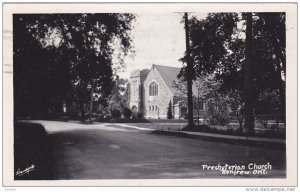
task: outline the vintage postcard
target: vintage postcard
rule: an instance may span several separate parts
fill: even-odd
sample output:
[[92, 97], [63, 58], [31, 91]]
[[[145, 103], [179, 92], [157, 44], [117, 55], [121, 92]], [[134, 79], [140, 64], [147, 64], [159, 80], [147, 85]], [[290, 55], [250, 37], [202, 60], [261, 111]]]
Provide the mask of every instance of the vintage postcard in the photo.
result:
[[3, 3], [3, 186], [23, 186], [259, 186], [296, 187], [298, 178], [297, 150], [297, 7], [297, 3], [38, 3]]

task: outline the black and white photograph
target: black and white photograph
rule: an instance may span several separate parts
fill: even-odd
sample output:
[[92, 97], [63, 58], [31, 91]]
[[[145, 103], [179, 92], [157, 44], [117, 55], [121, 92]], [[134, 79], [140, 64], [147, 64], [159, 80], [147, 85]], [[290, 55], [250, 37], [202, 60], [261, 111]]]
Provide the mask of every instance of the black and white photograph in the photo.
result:
[[[3, 79], [4, 130], [3, 135], [3, 165], [10, 173], [3, 175], [4, 181], [17, 185], [43, 186], [42, 181], [79, 181], [85, 185], [92, 179], [98, 185], [106, 185], [105, 181], [117, 182], [121, 179], [125, 182], [108, 185], [135, 185], [135, 181], [154, 181], [145, 185], [217, 186], [221, 185], [244, 186], [247, 181], [258, 181], [247, 185], [266, 186], [297, 186], [297, 97], [297, 80], [297, 59], [291, 57], [296, 57], [297, 4], [243, 4], [236, 5], [206, 4], [126, 4], [53, 4], [29, 5], [31, 4], [8, 4], [3, 7], [9, 13], [10, 25], [3, 24]], [[191, 184], [179, 183], [191, 180]], [[155, 184], [165, 180], [169, 182]], [[203, 182], [209, 180], [209, 185]]]

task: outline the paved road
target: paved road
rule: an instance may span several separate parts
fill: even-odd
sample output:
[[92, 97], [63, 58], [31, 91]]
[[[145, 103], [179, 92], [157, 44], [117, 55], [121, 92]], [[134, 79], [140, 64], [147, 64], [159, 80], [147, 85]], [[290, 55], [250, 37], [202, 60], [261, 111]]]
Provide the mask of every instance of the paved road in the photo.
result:
[[184, 138], [173, 136], [166, 136], [153, 134], [150, 130], [142, 130], [111, 124], [98, 124], [86, 125], [73, 122], [37, 121], [44, 125], [48, 134], [50, 143], [53, 148], [52, 170], [54, 179], [152, 179], [193, 178], [219, 178], [246, 177], [242, 176], [223, 175], [220, 171], [208, 171], [202, 169], [202, 165], [222, 165], [226, 164], [231, 165], [243, 165], [248, 166], [249, 163], [264, 164], [269, 162], [272, 166], [272, 170], [267, 170], [267, 175], [251, 175], [251, 177], [285, 177], [285, 151], [281, 150], [259, 148], [199, 140], [199, 139]]

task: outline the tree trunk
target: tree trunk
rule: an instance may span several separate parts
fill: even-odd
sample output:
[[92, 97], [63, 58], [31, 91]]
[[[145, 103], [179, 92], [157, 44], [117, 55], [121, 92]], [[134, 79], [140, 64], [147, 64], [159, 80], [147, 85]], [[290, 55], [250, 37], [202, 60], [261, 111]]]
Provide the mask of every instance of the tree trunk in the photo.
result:
[[83, 101], [80, 99], [79, 103], [80, 107], [81, 121], [84, 122], [85, 122], [85, 118], [84, 105]]
[[197, 106], [197, 123], [199, 127], [200, 123], [199, 121], [201, 120], [199, 120], [200, 116], [199, 111], [200, 113], [199, 104], [199, 91], [198, 89], [198, 92], [197, 103], [198, 101]]
[[92, 117], [93, 107], [93, 87], [91, 84], [91, 88], [90, 101], [90, 112], [89, 117], [90, 115], [90, 121], [92, 121]]
[[237, 117], [239, 124], [239, 129], [242, 134], [243, 130], [243, 115], [242, 111], [238, 109], [236, 114], [237, 116]]
[[[286, 73], [284, 68], [286, 60], [286, 59], [280, 50], [280, 45], [281, 44], [277, 43], [276, 33], [274, 31], [273, 33], [273, 39], [271, 36], [272, 43], [274, 47], [275, 54], [277, 59], [276, 66], [277, 70], [274, 70], [277, 75], [277, 77], [279, 81], [280, 82], [279, 87], [280, 100], [281, 106], [280, 106], [284, 113], [285, 113], [286, 100], [285, 97], [285, 83], [282, 79], [282, 73], [281, 75], [282, 71], [285, 78], [285, 73]], [[281, 68], [280, 63], [282, 63], [282, 67]], [[285, 123], [285, 118], [284, 121]]]
[[280, 106], [284, 113], [285, 113], [285, 107], [286, 103], [284, 102], [286, 102], [285, 95], [285, 82], [282, 80], [281, 75], [282, 69], [281, 71], [280, 61], [278, 58], [276, 63], [277, 71], [275, 69], [275, 73], [277, 73], [277, 77], [280, 83], [279, 84], [280, 103]]
[[244, 111], [245, 109], [245, 132], [249, 134], [253, 134], [254, 132], [254, 118], [253, 114], [254, 108], [254, 89], [253, 74], [253, 70], [252, 49], [252, 13], [246, 13], [246, 48], [245, 67], [245, 71], [244, 94], [245, 106]]
[[84, 96], [83, 89], [84, 88], [81, 87], [77, 88], [78, 97], [78, 101], [80, 113], [82, 123], [83, 122], [85, 122], [85, 113], [84, 98], [83, 100]]
[[192, 128], [194, 124], [193, 121], [193, 100], [192, 83], [193, 85], [192, 76], [193, 76], [192, 73], [193, 67], [191, 62], [190, 61], [190, 54], [189, 35], [189, 30], [188, 19], [188, 15], [189, 14], [185, 13], [185, 23], [186, 41], [186, 51], [187, 69], [186, 73], [187, 83], [187, 88], [188, 106], [188, 127]]

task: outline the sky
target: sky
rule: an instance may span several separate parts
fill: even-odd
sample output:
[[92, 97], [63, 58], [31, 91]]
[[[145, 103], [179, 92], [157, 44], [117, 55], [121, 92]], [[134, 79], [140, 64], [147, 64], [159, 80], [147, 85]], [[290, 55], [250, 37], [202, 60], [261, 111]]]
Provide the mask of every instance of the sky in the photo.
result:
[[[137, 13], [135, 22], [133, 23], [133, 27], [131, 31], [131, 38], [132, 36], [134, 54], [127, 55], [124, 60], [124, 67], [115, 71], [115, 74], [125, 79], [129, 79], [131, 72], [137, 69], [150, 69], [153, 64], [176, 67], [181, 68], [183, 63], [178, 60], [183, 57], [186, 48], [184, 23], [182, 22], [183, 18], [183, 13], [168, 12], [164, 13], [148, 13]], [[60, 46], [61, 38], [58, 32], [54, 29], [49, 29], [49, 36], [44, 39], [46, 45]], [[117, 47], [113, 57], [114, 69], [118, 68], [120, 61], [118, 58], [118, 54], [122, 55], [120, 51], [119, 52]], [[207, 16], [207, 12], [203, 12], [199, 13], [191, 13], [188, 17], [195, 16], [199, 19], [203, 19]]]
[[[113, 60], [115, 73], [122, 78], [129, 79], [131, 72], [137, 69], [150, 69], [153, 64], [176, 67], [181, 68], [183, 63], [178, 60], [183, 57], [186, 48], [184, 23], [182, 21], [183, 17], [183, 13], [168, 12], [164, 13], [148, 13], [137, 13], [135, 22], [131, 31], [131, 35], [133, 42], [133, 46], [134, 54], [127, 55], [124, 60], [124, 67], [117, 70], [120, 61], [117, 56], [120, 52], [116, 50]], [[54, 40], [59, 40], [57, 31], [52, 31], [52, 33], [46, 41], [49, 44], [59, 44], [59, 41]], [[199, 19], [203, 19], [207, 16], [208, 12], [203, 12], [199, 13], [190, 13], [188, 17], [195, 16]]]
[[[182, 58], [186, 49], [185, 40], [185, 36], [184, 23], [181, 23], [182, 18], [183, 14], [170, 12], [168, 13], [143, 13], [137, 14], [136, 22], [132, 31], [131, 30], [134, 47], [135, 55], [133, 56], [127, 56], [124, 61], [125, 66], [122, 71], [117, 71], [117, 75], [125, 79], [129, 79], [130, 74], [133, 70], [146, 68], [150, 69], [153, 64], [169, 66], [176, 67], [182, 67], [182, 63], [178, 60]], [[195, 16], [199, 19], [203, 19], [207, 16], [208, 12], [201, 12], [197, 13], [191, 13], [188, 17]], [[240, 29], [243, 27], [243, 22], [239, 22], [237, 27]], [[239, 32], [239, 38], [243, 38], [244, 34]]]
[[[181, 68], [183, 63], [178, 60], [183, 57], [186, 47], [184, 23], [181, 22], [183, 18], [183, 13], [179, 13], [169, 12], [163, 13], [137, 13], [135, 22], [131, 31], [131, 35], [133, 42], [133, 46], [134, 54], [127, 55], [124, 60], [124, 67], [120, 69], [116, 70], [118, 68], [120, 61], [118, 58], [119, 51], [115, 51], [113, 58], [115, 73], [122, 78], [129, 79], [131, 72], [137, 69], [150, 69], [153, 64], [176, 67]], [[48, 29], [52, 32], [47, 40], [46, 38], [45, 43], [50, 45], [51, 44], [57, 46], [60, 42], [59, 34], [54, 30]], [[199, 19], [203, 19], [207, 16], [207, 12], [200, 13], [191, 13], [191, 15], [195, 16]]]
[[183, 56], [185, 49], [185, 36], [184, 23], [180, 23], [182, 16], [177, 13], [172, 13], [154, 14], [144, 13], [142, 14], [137, 14], [136, 22], [132, 31], [132, 37], [134, 46], [135, 54], [134, 56], [127, 56], [124, 61], [125, 65], [125, 68], [123, 72], [119, 71], [117, 74], [123, 78], [129, 78], [131, 72], [136, 69], [140, 69], [151, 68], [152, 64], [171, 66], [176, 67], [181, 67], [183, 63], [178, 61]]

